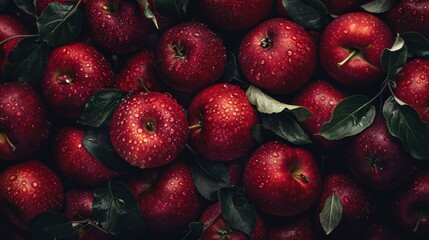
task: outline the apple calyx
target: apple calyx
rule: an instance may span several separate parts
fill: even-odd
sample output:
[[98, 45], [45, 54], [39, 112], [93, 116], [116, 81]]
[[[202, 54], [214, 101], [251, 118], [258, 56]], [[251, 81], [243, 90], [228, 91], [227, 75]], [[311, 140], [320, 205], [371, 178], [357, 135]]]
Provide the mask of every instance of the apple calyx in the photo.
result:
[[349, 54], [344, 60], [339, 63], [338, 64], [339, 67], [343, 66], [343, 65], [356, 55], [361, 53], [360, 52], [360, 51], [356, 49], [352, 49], [352, 50]]
[[265, 37], [265, 38], [261, 40], [261, 47], [265, 49], [270, 47], [272, 43], [272, 41], [270, 37], [268, 36]]
[[233, 231], [229, 228], [227, 227], [224, 229], [218, 229], [217, 232], [220, 237], [221, 240], [228, 239], [229, 239], [229, 237], [232, 232]]
[[0, 132], [0, 143], [5, 142], [6, 142], [11, 149], [12, 153], [13, 152], [16, 150], [16, 146], [14, 145], [5, 133]]
[[145, 127], [146, 131], [151, 134], [155, 133], [156, 127], [156, 123], [152, 120], [147, 120], [144, 127]]
[[61, 84], [71, 84], [73, 81], [72, 77], [68, 74], [61, 74], [57, 76], [56, 81]]
[[171, 47], [172, 49], [175, 53], [174, 58], [177, 59], [183, 60], [185, 57], [186, 52], [186, 48], [179, 42], [176, 44], [172, 44]]
[[367, 157], [369, 165], [374, 171], [377, 174], [379, 170], [383, 170], [383, 164], [381, 160], [381, 157], [377, 157], [376, 155], [372, 154], [368, 157]]

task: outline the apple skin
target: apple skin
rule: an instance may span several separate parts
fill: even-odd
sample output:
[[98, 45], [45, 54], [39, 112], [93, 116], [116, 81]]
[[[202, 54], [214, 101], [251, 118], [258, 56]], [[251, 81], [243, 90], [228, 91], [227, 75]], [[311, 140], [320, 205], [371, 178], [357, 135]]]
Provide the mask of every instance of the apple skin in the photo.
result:
[[188, 224], [197, 218], [201, 211], [201, 205], [199, 196], [195, 188], [190, 169], [188, 165], [180, 161], [175, 161], [161, 169], [149, 169], [145, 170], [135, 178], [129, 179], [128, 184], [138, 200], [142, 214], [146, 222], [150, 229], [157, 231], [172, 232], [187, 228]]
[[339, 15], [343, 14], [347, 12], [350, 12], [354, 10], [358, 10], [359, 6], [360, 6], [366, 2], [366, 0], [345, 0], [341, 1], [329, 0], [321, 0], [326, 6], [330, 13], [337, 15]]
[[61, 211], [63, 203], [64, 195], [62, 183], [54, 171], [42, 162], [34, 160], [28, 161], [11, 166], [4, 170], [0, 175], [0, 190], [1, 212], [8, 218], [10, 222], [19, 227], [25, 228], [26, 224], [38, 214], [45, 212], [56, 212]]
[[66, 3], [64, 2], [77, 1], [75, 0], [37, 0], [36, 2], [35, 0], [36, 6], [36, 15], [39, 16], [41, 15], [43, 11], [47, 8], [49, 3], [53, 2]]
[[319, 135], [316, 135], [320, 130], [323, 125], [331, 120], [333, 111], [340, 101], [348, 97], [344, 92], [325, 80], [318, 80], [310, 83], [300, 91], [293, 101], [292, 104], [305, 107], [311, 111], [312, 116], [300, 124], [308, 134], [309, 133], [312, 140], [315, 144], [315, 146], [326, 150], [332, 150], [341, 145], [339, 141], [330, 141]]
[[176, 158], [186, 143], [188, 136], [188, 123], [183, 108], [169, 95], [153, 92], [144, 93], [140, 92], [122, 101], [116, 109], [112, 117], [110, 128], [110, 135], [113, 147], [123, 159], [132, 165], [141, 168], [155, 168], [167, 164]]
[[61, 129], [56, 136], [52, 150], [54, 154], [54, 161], [63, 174], [74, 182], [80, 185], [94, 187], [108, 181], [119, 174], [107, 168], [96, 158], [89, 153], [83, 145], [82, 141], [85, 135], [84, 131], [78, 128], [72, 127], [66, 127]]
[[[317, 220], [325, 204], [327, 198], [333, 194], [336, 194], [339, 198], [343, 208], [343, 211], [341, 221], [337, 227], [328, 235], [328, 239], [354, 239], [358, 240], [362, 239], [362, 235], [368, 227], [368, 223], [375, 211], [375, 205], [373, 201], [351, 178], [346, 175], [338, 173], [335, 173], [327, 176], [324, 181], [322, 193], [316, 205], [317, 209]], [[318, 227], [322, 229], [319, 221], [318, 220]]]
[[290, 93], [304, 86], [310, 79], [314, 72], [317, 60], [316, 48], [312, 39], [305, 29], [295, 23], [286, 20], [282, 18], [274, 18], [266, 21], [260, 24], [247, 33], [243, 39], [239, 51], [239, 55], [238, 59], [241, 70], [250, 83], [274, 93], [283, 94]]
[[70, 44], [56, 48], [51, 52], [47, 62], [47, 66], [44, 77], [42, 81], [42, 88], [45, 98], [53, 110], [62, 116], [74, 119], [79, 119], [82, 112], [88, 100], [95, 91], [112, 87], [114, 84], [114, 75], [110, 65], [104, 56], [93, 47], [84, 43], [75, 42]]
[[390, 9], [387, 15], [387, 21], [393, 30], [393, 31], [398, 33], [413, 32], [417, 32], [423, 35], [427, 38], [429, 38], [429, 27], [428, 29], [429, 21], [429, 0], [404, 0], [402, 1], [397, 1], [397, 2], [392, 9]]
[[[27, 35], [28, 31], [20, 21], [20, 20], [15, 17], [11, 15], [1, 14], [0, 17], [0, 41], [2, 41], [13, 36], [20, 35]], [[0, 45], [0, 73], [3, 73], [4, 68], [8, 62], [8, 55], [16, 45], [23, 38], [16, 38], [8, 41]]]
[[378, 116], [372, 125], [354, 139], [347, 148], [346, 153], [346, 159], [349, 170], [356, 178], [359, 182], [363, 183], [370, 189], [378, 191], [388, 191], [398, 187], [404, 184], [414, 172], [414, 167], [412, 163], [412, 159], [403, 151], [401, 145], [390, 134], [387, 128], [384, 118]]
[[237, 31], [246, 30], [254, 26], [268, 16], [273, 4], [273, 0], [255, 0], [251, 1], [243, 0], [198, 0], [198, 5], [202, 14], [208, 21], [221, 30], [232, 31]]
[[412, 107], [416, 110], [420, 117], [424, 122], [429, 123], [429, 61], [420, 59], [415, 59], [407, 63], [406, 63], [399, 73], [397, 73], [395, 77], [396, 87], [394, 91], [395, 96]]
[[191, 141], [192, 145], [197, 152], [208, 159], [220, 161], [227, 161], [235, 159], [242, 156], [254, 146], [255, 142], [251, 133], [251, 127], [259, 122], [258, 115], [248, 100], [245, 93], [242, 89], [235, 85], [225, 83], [213, 85], [200, 92], [192, 101], [190, 105], [188, 115], [191, 126], [201, 126], [191, 129]]
[[157, 57], [159, 70], [164, 74], [166, 83], [177, 90], [187, 92], [194, 92], [216, 81], [221, 76], [226, 64], [226, 50], [221, 38], [214, 33], [202, 23], [192, 22], [186, 22], [173, 26], [164, 33], [159, 41], [157, 48]]
[[[200, 218], [200, 222], [202, 222], [206, 225], [208, 225], [203, 232], [200, 240], [221, 240], [225, 239], [232, 240], [251, 240], [248, 236], [241, 232], [232, 228], [229, 224], [224, 218], [221, 213], [221, 208], [219, 202], [216, 202], [205, 209], [202, 214]], [[266, 239], [264, 234], [266, 233], [264, 220], [258, 212], [256, 212], [256, 220], [254, 228], [252, 231], [252, 240], [262, 240]]]
[[86, 3], [85, 10], [85, 18], [90, 30], [91, 39], [96, 43], [102, 47], [119, 54], [133, 52], [142, 46], [146, 35], [150, 29], [148, 24], [143, 21], [138, 11], [129, 0], [91, 0]]
[[93, 214], [92, 204], [94, 199], [94, 190], [72, 189], [66, 193], [65, 197], [65, 201], [64, 212], [67, 217], [72, 220], [94, 219]]
[[[429, 216], [428, 212], [429, 200], [429, 171], [421, 171], [414, 175], [408, 185], [396, 193], [392, 200], [390, 211], [397, 226], [407, 231], [409, 235], [411, 235], [419, 239], [426, 239], [429, 233]], [[419, 215], [422, 211], [421, 219], [419, 220]], [[419, 221], [416, 231], [414, 231], [418, 222]]]
[[[363, 12], [354, 12], [341, 15], [329, 24], [325, 29], [322, 35], [319, 50], [319, 55], [322, 66], [329, 75], [336, 80], [348, 86], [364, 86], [376, 83], [382, 80], [384, 74], [381, 67], [381, 57], [383, 49], [392, 47], [394, 40], [392, 33], [385, 23], [375, 16], [371, 14]], [[347, 58], [355, 49], [358, 53], [341, 66], [338, 65]]]
[[0, 83], [0, 160], [20, 160], [30, 156], [38, 151], [46, 143], [49, 136], [51, 125], [48, 119], [46, 110], [41, 98], [36, 91], [26, 85], [15, 82], [9, 82], [7, 83]]
[[296, 147], [292, 147], [277, 141], [271, 141], [262, 145], [254, 151], [245, 166], [243, 177], [244, 186], [248, 196], [251, 201], [260, 211], [271, 215], [280, 216], [293, 216], [303, 212], [309, 208], [316, 202], [321, 190], [321, 180], [319, 175], [318, 168], [313, 156], [309, 151]]
[[294, 219], [290, 221], [282, 223], [276, 223], [270, 226], [267, 231], [267, 239], [274, 240], [317, 240], [319, 239], [317, 234], [312, 223], [309, 219], [303, 217], [299, 217], [301, 218]]

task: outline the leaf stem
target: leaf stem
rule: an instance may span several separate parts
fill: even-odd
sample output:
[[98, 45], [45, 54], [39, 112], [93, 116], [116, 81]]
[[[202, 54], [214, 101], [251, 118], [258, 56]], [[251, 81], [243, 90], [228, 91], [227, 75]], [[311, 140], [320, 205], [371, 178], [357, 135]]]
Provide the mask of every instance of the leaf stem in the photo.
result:
[[18, 35], [12, 36], [1, 41], [0, 44], [0, 45], [10, 40], [18, 38], [25, 38], [36, 37], [39, 35], [37, 34], [33, 34], [29, 35]]

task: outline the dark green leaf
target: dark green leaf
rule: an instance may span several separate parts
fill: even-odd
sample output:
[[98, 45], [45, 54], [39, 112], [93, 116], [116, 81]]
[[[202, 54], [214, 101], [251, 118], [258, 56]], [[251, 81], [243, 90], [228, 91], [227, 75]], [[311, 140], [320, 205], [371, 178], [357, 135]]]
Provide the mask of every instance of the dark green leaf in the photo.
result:
[[238, 75], [237, 72], [237, 61], [235, 56], [233, 53], [229, 53], [228, 56], [227, 64], [222, 75], [220, 79], [221, 79], [222, 82], [229, 82], [233, 81], [236, 76]]
[[64, 215], [57, 213], [46, 212], [44, 213], [38, 214], [35, 218], [30, 221], [29, 226], [30, 231], [32, 239], [39, 240], [78, 240], [78, 231], [75, 231], [70, 220]]
[[113, 113], [117, 106], [126, 96], [128, 92], [120, 90], [112, 89], [103, 89], [95, 92], [90, 98], [87, 103], [78, 123], [85, 125], [94, 127], [98, 127], [109, 124], [111, 118]]
[[188, 0], [153, 0], [156, 6], [157, 11], [163, 16], [170, 17], [180, 17], [184, 16], [186, 11], [185, 10]]
[[18, 8], [24, 12], [30, 15], [35, 15], [35, 7], [32, 0], [13, 0], [13, 1]]
[[110, 169], [117, 172], [127, 172], [131, 169], [131, 165], [122, 160], [113, 148], [113, 147], [110, 141], [109, 132], [108, 127], [104, 128], [98, 128], [90, 130], [87, 132], [82, 141], [83, 146], [96, 158], [105, 166]]
[[229, 224], [229, 225], [238, 230], [244, 233], [250, 237], [256, 222], [256, 212], [255, 207], [248, 203], [243, 190], [235, 188], [224, 188], [219, 191], [219, 198], [221, 209], [222, 215]]
[[407, 47], [409, 53], [413, 56], [429, 60], [429, 39], [428, 39], [419, 33], [415, 32], [407, 32], [407, 33], [400, 34], [404, 40]]
[[289, 112], [294, 115], [296, 119], [300, 122], [304, 121], [309, 118], [312, 114], [308, 109], [300, 106], [286, 104], [278, 101], [263, 92], [258, 88], [252, 85], [246, 90], [246, 95], [251, 104], [255, 106], [259, 112], [269, 114], [285, 112]]
[[35, 38], [28, 38], [21, 40], [9, 54], [8, 57], [9, 63], [6, 65], [4, 73], [7, 80], [12, 81], [16, 81], [23, 82], [34, 85], [38, 83], [41, 79], [45, 71], [47, 61], [49, 54], [49, 47], [46, 43], [42, 42], [38, 42]]
[[324, 27], [331, 21], [332, 17], [324, 4], [319, 0], [282, 0], [286, 11], [289, 17], [297, 23], [301, 25], [305, 28], [316, 29], [320, 29]]
[[46, 9], [37, 20], [37, 24], [39, 35], [39, 40], [47, 42], [50, 46], [55, 47], [67, 44], [71, 42], [79, 35], [81, 28], [83, 17], [82, 12], [76, 4], [75, 2], [69, 2], [63, 3], [55, 2], [51, 2]]
[[102, 228], [111, 234], [122, 239], [141, 239], [145, 230], [145, 224], [139, 208], [139, 206], [130, 189], [122, 182], [110, 182], [97, 188], [95, 191], [94, 199], [92, 204], [94, 217]]
[[390, 49], [384, 49], [382, 55], [381, 60], [381, 64], [383, 69], [386, 74], [387, 72], [387, 77], [389, 78], [395, 75], [402, 67], [406, 62], [407, 58], [408, 51], [404, 41], [398, 33], [397, 36], [393, 45]]
[[146, 18], [151, 19], [157, 29], [159, 29], [158, 23], [155, 15], [151, 9], [150, 9], [148, 0], [138, 0], [139, 4], [142, 5], [142, 6], [144, 10], [144, 14]]
[[202, 234], [204, 229], [204, 223], [200, 222], [193, 222], [189, 224], [189, 229], [190, 229], [188, 233], [187, 233], [183, 239], [184, 240], [197, 240], [201, 239]]
[[342, 216], [343, 209], [342, 204], [338, 196], [334, 193], [326, 199], [323, 210], [320, 212], [319, 217], [320, 222], [327, 236], [328, 235], [339, 225], [339, 224], [341, 220]]
[[355, 135], [361, 132], [371, 125], [375, 117], [376, 113], [375, 107], [371, 103], [367, 96], [360, 95], [356, 95], [350, 97], [343, 100], [338, 104], [334, 110], [333, 115], [330, 122], [324, 124], [320, 130], [318, 135], [322, 135], [325, 138], [329, 140], [338, 140], [346, 137]]
[[0, 11], [3, 11], [9, 4], [11, 0], [0, 0]]
[[391, 95], [386, 101], [383, 107], [383, 112], [389, 131], [392, 135], [401, 139], [403, 148], [415, 158], [418, 159], [429, 159], [429, 126], [421, 121], [416, 111], [408, 105], [399, 105]]
[[263, 128], [271, 131], [280, 137], [294, 144], [301, 145], [311, 143], [311, 140], [305, 132], [299, 125], [295, 120], [295, 119], [288, 114], [284, 113], [279, 113], [277, 114], [272, 114], [268, 115], [266, 114], [262, 115], [262, 122]]
[[394, 0], [374, 0], [361, 6], [362, 8], [368, 12], [373, 13], [381, 13], [386, 12], [392, 8], [396, 1]]

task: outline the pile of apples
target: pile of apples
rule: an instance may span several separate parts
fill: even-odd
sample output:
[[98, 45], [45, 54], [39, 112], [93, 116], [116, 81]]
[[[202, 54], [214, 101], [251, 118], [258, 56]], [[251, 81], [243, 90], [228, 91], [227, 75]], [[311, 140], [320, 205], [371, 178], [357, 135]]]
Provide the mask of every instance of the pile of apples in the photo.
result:
[[370, 240], [429, 239], [429, 0], [163, 0], [8, 0], [0, 0], [0, 239], [98, 239], [271, 240], [308, 240], [325, 239]]

